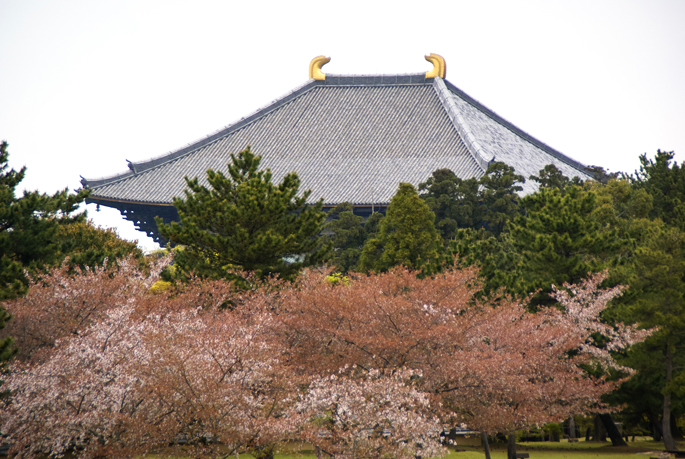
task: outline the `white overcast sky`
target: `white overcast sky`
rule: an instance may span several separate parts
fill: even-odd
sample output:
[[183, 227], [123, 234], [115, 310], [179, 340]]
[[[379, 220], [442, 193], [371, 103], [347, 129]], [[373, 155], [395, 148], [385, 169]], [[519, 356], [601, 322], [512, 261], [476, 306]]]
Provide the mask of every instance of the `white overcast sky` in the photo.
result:
[[[170, 152], [229, 124], [306, 81], [309, 61], [320, 53], [333, 58], [323, 71], [341, 74], [397, 73], [423, 72], [433, 67], [422, 58], [432, 51], [446, 58], [448, 80], [523, 130], [584, 164], [602, 166], [612, 171], [635, 171], [640, 153], [652, 155], [659, 149], [676, 152], [678, 162], [685, 160], [685, 0], [551, 1], [320, 1], [316, 2], [89, 0], [0, 0], [0, 138], [10, 142], [10, 167], [28, 166], [23, 188], [50, 193], [80, 187], [80, 177], [99, 178], [128, 170], [126, 160], [140, 161]], [[122, 237], [140, 240], [145, 248], [153, 246], [114, 210], [95, 211], [89, 207], [89, 214], [98, 225], [116, 227]]]

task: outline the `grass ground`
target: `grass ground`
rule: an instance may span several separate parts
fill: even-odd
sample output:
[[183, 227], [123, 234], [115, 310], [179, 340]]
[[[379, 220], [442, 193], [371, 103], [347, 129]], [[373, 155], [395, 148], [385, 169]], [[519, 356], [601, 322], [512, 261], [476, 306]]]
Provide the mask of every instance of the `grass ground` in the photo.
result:
[[[531, 459], [563, 459], [567, 458], [578, 459], [647, 459], [663, 454], [664, 446], [662, 442], [649, 441], [649, 437], [643, 437], [634, 442], [629, 442], [629, 447], [613, 447], [610, 442], [603, 442], [599, 443], [582, 441], [571, 443], [567, 441], [555, 442], [543, 442], [517, 443], [517, 452], [528, 452]], [[466, 451], [452, 452], [445, 459], [484, 459], [483, 449], [478, 447], [457, 447]], [[491, 447], [491, 459], [506, 459], [506, 445], [495, 445]], [[680, 444], [680, 449], [685, 448], [685, 444]]]
[[[642, 437], [633, 442], [629, 442], [629, 447], [613, 447], [609, 441], [601, 443], [580, 441], [575, 443], [570, 443], [566, 440], [559, 442], [543, 442], [517, 443], [517, 452], [528, 452], [531, 459], [648, 459], [652, 457], [657, 457], [663, 454], [664, 447], [662, 442], [655, 442], [646, 437]], [[464, 446], [457, 446], [458, 451], [451, 451], [444, 459], [484, 459], [484, 452], [482, 447]], [[276, 459], [317, 459], [311, 451], [303, 451], [276, 455]], [[491, 445], [491, 459], [506, 459], [506, 444]], [[241, 455], [240, 459], [254, 459], [249, 455]], [[679, 443], [679, 448], [685, 451], [685, 443]], [[150, 459], [155, 456], [145, 456]], [[182, 455], [177, 458], [182, 459]]]

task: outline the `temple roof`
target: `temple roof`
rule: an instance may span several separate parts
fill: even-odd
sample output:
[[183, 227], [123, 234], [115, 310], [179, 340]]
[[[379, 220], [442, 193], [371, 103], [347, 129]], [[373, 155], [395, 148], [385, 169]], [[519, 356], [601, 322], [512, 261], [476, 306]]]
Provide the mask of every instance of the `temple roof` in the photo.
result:
[[[401, 75], [325, 75], [325, 79], [313, 79], [246, 117], [207, 137], [178, 150], [148, 161], [129, 164], [129, 171], [103, 179], [82, 179], [82, 185], [93, 190], [90, 201], [106, 204], [112, 202], [152, 205], [169, 205], [174, 197], [183, 195], [185, 185], [184, 176], [199, 178], [207, 186], [206, 169], [225, 171], [231, 153], [236, 153], [249, 145], [254, 153], [262, 156], [261, 167], [271, 169], [276, 184], [286, 173], [297, 172], [301, 180], [301, 190], [312, 189], [311, 202], [323, 199], [327, 206], [347, 201], [358, 206], [388, 204], [401, 181], [417, 185], [428, 178], [435, 169], [448, 168], [461, 178], [481, 177], [490, 162], [501, 161], [513, 167], [517, 173], [526, 177], [537, 174], [545, 165], [553, 164], [569, 177], [589, 178], [587, 168], [520, 130], [439, 76], [428, 78], [424, 73]], [[537, 189], [536, 182], [528, 181], [523, 185], [525, 195]]]

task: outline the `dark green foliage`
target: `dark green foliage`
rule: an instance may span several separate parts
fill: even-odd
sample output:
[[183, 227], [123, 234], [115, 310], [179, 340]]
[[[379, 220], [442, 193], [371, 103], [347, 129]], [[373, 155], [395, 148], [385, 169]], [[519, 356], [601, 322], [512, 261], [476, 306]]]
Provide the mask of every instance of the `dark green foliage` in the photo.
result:
[[23, 274], [24, 269], [37, 272], [47, 266], [54, 266], [62, 261], [64, 255], [60, 252], [57, 234], [58, 228], [62, 225], [85, 220], [84, 214], [74, 216], [70, 215], [77, 210], [79, 205], [90, 193], [84, 189], [75, 194], [70, 194], [66, 189], [51, 196], [34, 192], [25, 192], [19, 199], [15, 195], [17, 186], [24, 179], [25, 167], [18, 172], [8, 167], [7, 143], [3, 141], [0, 145], [0, 300], [11, 299], [23, 294], [28, 287], [28, 282]]
[[521, 199], [520, 206], [525, 212], [508, 225], [498, 237], [491, 236], [484, 230], [460, 230], [450, 248], [451, 253], [458, 256], [458, 263], [465, 265], [477, 264], [481, 268], [480, 274], [483, 287], [481, 294], [490, 295], [502, 288], [509, 294], [525, 296], [539, 290], [533, 301], [533, 305], [548, 305], [555, 302], [548, 297], [552, 284], [559, 286], [580, 281], [590, 273], [597, 272], [616, 263], [629, 253], [631, 242], [629, 228], [623, 223], [623, 216], [643, 214], [649, 204], [644, 195], [626, 192], [627, 182], [619, 184], [611, 185], [612, 191], [608, 192], [589, 184], [582, 187], [570, 185], [564, 189], [548, 187]]
[[[623, 362], [638, 371], [638, 376], [616, 394], [618, 401], [629, 403], [632, 408], [644, 412], [661, 414], [664, 410], [645, 406], [640, 402], [629, 399], [636, 391], [644, 393], [645, 398], [659, 399], [660, 405], [667, 404], [671, 412], [682, 413], [685, 409], [685, 394], [679, 391], [681, 382], [685, 377], [685, 294], [685, 233], [677, 228], [666, 225], [657, 220], [652, 225], [642, 244], [635, 249], [630, 266], [623, 270], [625, 280], [631, 287], [607, 314], [608, 319], [639, 323], [643, 328], [658, 327], [658, 331], [642, 343], [631, 348]], [[668, 441], [666, 433], [663, 440]]]
[[546, 188], [564, 190], [569, 184], [580, 185], [581, 181], [577, 176], [570, 179], [563, 175], [561, 171], [557, 167], [552, 164], [549, 164], [539, 171], [538, 176], [531, 175], [529, 179], [538, 183], [540, 188]]
[[[648, 338], [646, 342], [640, 343], [631, 347], [624, 355], [617, 358], [620, 363], [636, 370], [638, 372], [605, 399], [614, 406], [624, 406], [623, 415], [631, 426], [642, 426], [645, 430], [645, 434], [651, 433], [654, 424], [658, 425], [663, 411], [663, 392], [666, 372], [665, 368], [663, 343], [657, 337], [656, 339]], [[685, 394], [673, 397], [672, 406], [673, 411], [681, 414], [685, 412]]]
[[287, 174], [279, 185], [273, 184], [271, 170], [259, 171], [261, 157], [253, 154], [249, 147], [236, 155], [231, 155], [232, 162], [228, 164], [228, 177], [219, 171], [207, 170], [207, 176], [211, 189], [201, 185], [198, 178], [190, 179], [186, 177], [187, 188], [184, 198], [175, 198], [174, 203], [182, 223], [164, 224], [159, 218], [157, 222], [161, 235], [173, 243], [185, 246], [183, 250], [178, 250], [174, 260], [178, 272], [185, 277], [191, 272], [203, 277], [220, 278], [242, 281], [241, 271], [255, 272], [260, 278], [275, 275], [290, 280], [304, 267], [320, 263], [326, 255], [327, 248], [321, 246], [318, 236], [325, 219], [321, 200], [312, 206], [305, 205], [311, 191], [298, 195], [300, 181], [296, 173]]
[[479, 200], [478, 190], [479, 184], [477, 179], [473, 178], [465, 180], [460, 179], [451, 171], [447, 169], [440, 169], [433, 172], [432, 176], [425, 182], [419, 185], [419, 191], [427, 191], [420, 196], [425, 200], [431, 210], [436, 214], [436, 227], [444, 241], [449, 241], [455, 238], [458, 228], [475, 228], [480, 225], [482, 209]]
[[481, 289], [476, 296], [493, 298], [502, 293], [524, 296], [526, 293], [523, 287], [521, 256], [514, 248], [508, 233], [502, 233], [498, 239], [482, 229], [478, 230], [467, 228], [458, 231], [453, 241], [450, 242], [448, 251], [455, 260], [457, 265], [465, 267], [475, 265], [479, 267], [479, 279], [481, 283]]
[[328, 215], [334, 218], [324, 226], [324, 231], [333, 248], [332, 256], [330, 262], [333, 265], [342, 273], [346, 273], [354, 268], [358, 261], [365, 239], [365, 234], [363, 226], [363, 217], [354, 215], [353, 210], [353, 206], [349, 203], [343, 203], [336, 206]]
[[472, 224], [458, 228], [449, 244], [448, 252], [455, 257], [458, 265], [469, 266], [474, 264], [480, 267], [480, 277], [483, 289], [478, 294], [488, 296], [499, 293], [503, 288], [510, 294], [515, 292], [522, 293], [520, 256], [514, 249], [508, 236], [508, 224], [521, 213], [520, 200], [518, 193], [523, 189], [518, 183], [524, 183], [526, 179], [516, 174], [513, 168], [501, 162], [491, 163], [483, 177], [474, 184], [468, 184], [469, 193], [464, 195], [466, 203], [474, 201], [472, 193], [474, 188], [477, 193], [475, 200], [477, 205], [470, 214], [472, 218]]
[[385, 216], [381, 212], [377, 212], [369, 216], [364, 224], [365, 240], [368, 240], [369, 238], [376, 237], [380, 232], [381, 227], [381, 223]]
[[522, 187], [516, 183], [525, 183], [525, 178], [516, 174], [513, 168], [501, 162], [497, 162], [490, 165], [485, 174], [479, 181], [482, 188], [481, 200], [484, 211], [483, 216], [485, 227], [493, 236], [497, 237], [505, 230], [507, 223], [520, 213], [518, 192], [522, 191]]
[[379, 213], [372, 214], [365, 223], [363, 217], [354, 215], [352, 205], [348, 202], [337, 205], [328, 215], [333, 218], [324, 227], [324, 233], [333, 250], [330, 264], [334, 265], [342, 274], [355, 270], [360, 258], [363, 246], [367, 240], [377, 235], [380, 230], [380, 223], [383, 218], [383, 214]]
[[[504, 285], [512, 286], [518, 276], [516, 256], [509, 250], [500, 250], [509, 243], [504, 242], [507, 231], [507, 225], [521, 212], [518, 193], [523, 188], [518, 184], [526, 182], [522, 176], [515, 174], [514, 169], [501, 162], [497, 162], [490, 165], [480, 180], [472, 179], [462, 180], [446, 169], [438, 170], [424, 183], [420, 184], [421, 190], [427, 191], [421, 196], [436, 215], [435, 224], [450, 254], [457, 257], [457, 263], [466, 266], [477, 263], [481, 268], [481, 277], [483, 281], [483, 289], [480, 293], [491, 293], [499, 290]], [[501, 284], [507, 278], [506, 284]]]
[[360, 259], [359, 268], [364, 271], [384, 271], [394, 266], [403, 265], [411, 269], [419, 269], [436, 260], [439, 256], [441, 249], [440, 239], [434, 225], [435, 215], [418, 195], [417, 191], [411, 184], [401, 183], [387, 210], [386, 217], [381, 220], [379, 235], [368, 240], [364, 246]]
[[[62, 226], [85, 220], [85, 214], [71, 215], [88, 195], [88, 191], [82, 190], [75, 194], [70, 194], [66, 189], [51, 196], [35, 192], [24, 192], [23, 196], [16, 198], [16, 188], [25, 176], [26, 168], [17, 171], [9, 168], [8, 143], [3, 141], [0, 145], [0, 301], [16, 298], [24, 294], [28, 287], [28, 281], [24, 274], [25, 269], [31, 273], [38, 273], [47, 267], [56, 265], [62, 261], [64, 256], [60, 249], [58, 232]], [[9, 346], [10, 340], [6, 339], [0, 343], [0, 360], [10, 356]], [[0, 307], [0, 328], [4, 326], [10, 316]]]
[[525, 217], [520, 217], [511, 226], [510, 238], [515, 251], [521, 255], [523, 288], [524, 292], [533, 292], [540, 289], [533, 302], [535, 304], [551, 304], [555, 302], [548, 296], [552, 284], [560, 286], [566, 283], [578, 283], [587, 277], [588, 273], [598, 272], [609, 266], [621, 247], [621, 242], [615, 229], [603, 226], [596, 220], [594, 214], [598, 206], [596, 193], [572, 185], [563, 193], [557, 189], [543, 189], [523, 199], [522, 205], [527, 211]]
[[685, 168], [673, 162], [674, 153], [658, 150], [654, 159], [648, 159], [644, 154], [640, 156], [641, 167], [632, 178], [635, 186], [644, 190], [653, 197], [653, 206], [649, 216], [653, 218], [659, 218], [670, 225], [685, 231]]

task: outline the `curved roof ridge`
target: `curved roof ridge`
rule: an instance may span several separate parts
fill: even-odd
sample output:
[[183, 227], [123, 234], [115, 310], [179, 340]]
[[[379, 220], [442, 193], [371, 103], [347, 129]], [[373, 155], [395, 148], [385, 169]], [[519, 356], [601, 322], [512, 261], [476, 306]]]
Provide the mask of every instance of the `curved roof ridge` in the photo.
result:
[[483, 171], [484, 173], [490, 163], [495, 160], [494, 155], [488, 155], [478, 141], [466, 122], [463, 118], [451, 97], [450, 91], [447, 88], [443, 79], [438, 76], [434, 78], [433, 86], [452, 123], [466, 145], [469, 151]]
[[425, 72], [410, 72], [408, 73], [376, 74], [344, 74], [326, 73], [326, 77], [394, 77], [401, 76], [399, 77], [408, 76], [416, 76], [420, 75], [425, 77]]
[[455, 95], [459, 97], [467, 103], [500, 125], [549, 154], [555, 158], [586, 174], [590, 174], [588, 166], [577, 161], [560, 152], [514, 125], [463, 91], [447, 80], [444, 80], [446, 87]]
[[316, 80], [311, 79], [307, 81], [247, 115], [208, 135], [193, 142], [189, 142], [186, 146], [159, 156], [140, 162], [129, 162], [130, 171], [117, 174], [112, 176], [95, 179], [87, 179], [82, 177], [81, 182], [84, 187], [95, 187], [119, 181], [160, 166], [191, 153], [196, 150], [267, 115], [274, 110], [298, 97], [310, 89], [315, 87]]

